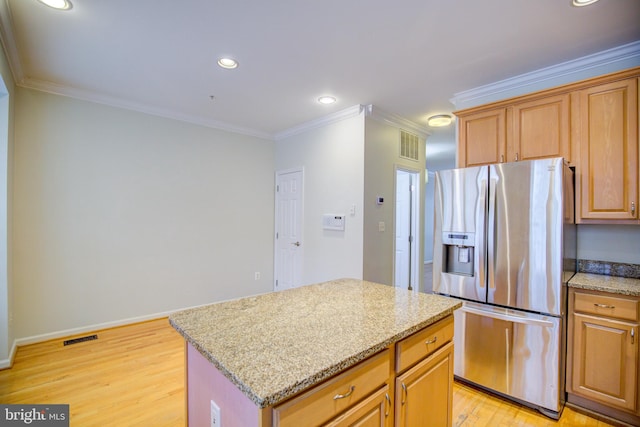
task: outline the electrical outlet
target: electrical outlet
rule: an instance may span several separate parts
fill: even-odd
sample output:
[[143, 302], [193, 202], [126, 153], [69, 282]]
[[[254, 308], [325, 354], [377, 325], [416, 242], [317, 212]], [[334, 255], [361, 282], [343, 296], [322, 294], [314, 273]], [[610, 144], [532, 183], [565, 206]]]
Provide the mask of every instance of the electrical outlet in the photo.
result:
[[261, 275], [260, 272], [255, 272], [254, 275], [254, 280], [260, 280]]
[[211, 424], [210, 422], [211, 427], [221, 427], [221, 413], [220, 409], [217, 405], [213, 400], [210, 401], [211, 409]]

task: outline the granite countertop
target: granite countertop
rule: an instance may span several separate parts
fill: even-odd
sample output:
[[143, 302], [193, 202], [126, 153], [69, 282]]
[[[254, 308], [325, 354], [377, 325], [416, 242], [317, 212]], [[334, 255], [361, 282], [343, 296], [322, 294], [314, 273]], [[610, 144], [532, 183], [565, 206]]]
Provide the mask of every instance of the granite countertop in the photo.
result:
[[632, 296], [640, 296], [640, 279], [620, 277], [588, 273], [577, 273], [568, 282], [569, 287], [581, 289], [607, 292]]
[[407, 336], [445, 317], [462, 305], [459, 301], [442, 296], [415, 292], [355, 279], [342, 279], [190, 309], [172, 314], [169, 319], [172, 326], [192, 345], [260, 408], [271, 406], [350, 367]]

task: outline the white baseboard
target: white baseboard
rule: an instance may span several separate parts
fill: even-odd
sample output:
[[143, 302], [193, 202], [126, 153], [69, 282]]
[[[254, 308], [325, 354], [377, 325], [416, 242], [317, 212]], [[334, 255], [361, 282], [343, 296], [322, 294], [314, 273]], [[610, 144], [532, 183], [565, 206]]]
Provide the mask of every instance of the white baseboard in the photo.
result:
[[[111, 328], [133, 324], [167, 317], [173, 313], [184, 310], [201, 307], [212, 304], [214, 302], [209, 302], [200, 305], [140, 316], [134, 317], [108, 322], [80, 327], [27, 337], [15, 339], [10, 353], [8, 359], [4, 359], [0, 360], [0, 369], [9, 368], [13, 365], [13, 361], [18, 347], [22, 346], [81, 334], [88, 333]], [[232, 300], [237, 298], [232, 299], [216, 302], [222, 302]]]
[[112, 328], [167, 317], [176, 310], [163, 312], [142, 316], [135, 317], [81, 327], [64, 330], [17, 339], [15, 345], [22, 346], [37, 343], [84, 333], [93, 332], [100, 330]]
[[10, 351], [7, 359], [4, 359], [0, 360], [0, 369], [4, 369], [12, 367], [15, 356], [16, 350], [17, 352], [17, 344], [16, 340], [14, 340]]

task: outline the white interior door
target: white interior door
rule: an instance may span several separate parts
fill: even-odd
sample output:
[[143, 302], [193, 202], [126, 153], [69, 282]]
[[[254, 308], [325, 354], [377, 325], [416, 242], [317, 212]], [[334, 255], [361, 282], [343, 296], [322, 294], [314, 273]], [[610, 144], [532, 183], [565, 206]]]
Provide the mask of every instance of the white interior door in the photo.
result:
[[302, 236], [303, 222], [303, 170], [291, 170], [276, 172], [276, 199], [275, 204], [276, 208], [275, 241], [274, 291], [283, 290], [300, 286], [302, 278], [303, 242]]
[[395, 218], [395, 248], [394, 271], [394, 286], [411, 290], [416, 289], [419, 282], [418, 250], [417, 246], [418, 218], [419, 208], [418, 185], [419, 173], [397, 169], [396, 174], [396, 195]]

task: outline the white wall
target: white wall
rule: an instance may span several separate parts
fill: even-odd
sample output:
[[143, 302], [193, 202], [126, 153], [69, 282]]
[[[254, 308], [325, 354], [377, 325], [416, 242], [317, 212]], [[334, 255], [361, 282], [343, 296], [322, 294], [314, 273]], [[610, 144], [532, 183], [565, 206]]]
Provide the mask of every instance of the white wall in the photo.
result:
[[13, 113], [13, 101], [15, 90], [13, 78], [4, 52], [0, 47], [0, 368], [8, 366], [11, 354], [15, 349], [12, 345], [14, 341], [14, 331], [12, 318], [13, 308], [10, 303], [13, 294], [10, 244], [12, 239], [11, 227], [12, 219], [9, 204], [11, 197], [11, 184], [13, 141], [13, 127], [12, 123]]
[[[364, 279], [390, 285], [394, 285], [395, 235], [395, 193], [396, 168], [418, 172], [420, 176], [420, 186], [418, 190], [420, 207], [420, 220], [416, 236], [422, 236], [424, 232], [424, 185], [425, 146], [423, 137], [420, 137], [419, 161], [400, 158], [401, 128], [386, 121], [371, 116], [366, 118], [365, 143], [365, 179], [364, 200], [365, 208], [364, 231]], [[423, 268], [422, 263], [419, 267], [419, 289], [422, 289], [422, 276]], [[424, 245], [420, 244], [418, 260], [423, 259]], [[383, 205], [376, 205], [376, 197], [384, 197]], [[382, 221], [385, 225], [385, 231], [380, 231], [379, 225]]]
[[589, 260], [594, 260], [623, 263], [640, 264], [640, 226], [636, 225], [588, 225], [580, 224], [578, 227], [578, 259]]
[[[276, 170], [283, 170], [304, 167], [304, 212], [303, 237], [304, 255], [302, 277], [303, 284], [309, 284], [343, 277], [362, 278], [363, 252], [363, 207], [364, 167], [364, 114], [360, 113], [336, 122], [279, 140], [276, 144], [275, 154]], [[322, 214], [346, 214], [345, 232], [322, 230]], [[350, 207], [355, 204], [355, 215], [350, 215]]]
[[[133, 320], [188, 307], [271, 290], [273, 267], [273, 142], [26, 89], [19, 88], [16, 93], [14, 174], [13, 178], [15, 327], [16, 337], [23, 339], [36, 339], [75, 329]], [[260, 271], [262, 280], [254, 281], [255, 271]]]

